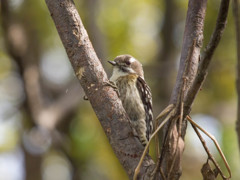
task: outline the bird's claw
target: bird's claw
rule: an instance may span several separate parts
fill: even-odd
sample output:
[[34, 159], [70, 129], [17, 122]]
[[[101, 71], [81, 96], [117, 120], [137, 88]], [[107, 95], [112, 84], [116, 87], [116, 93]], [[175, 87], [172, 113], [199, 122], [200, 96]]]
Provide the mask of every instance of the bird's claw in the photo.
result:
[[89, 100], [87, 96], [85, 94], [83, 97], [83, 100], [87, 100], [85, 101]]
[[112, 81], [106, 81], [108, 82], [104, 82], [104, 85], [112, 87], [117, 94], [119, 98], [120, 96], [120, 94], [118, 88], [114, 82]]
[[[104, 82], [105, 87], [106, 86], [109, 86], [113, 88], [116, 93], [117, 93], [118, 97], [120, 97], [120, 94], [117, 86], [116, 85], [113, 81], [106, 81], [108, 82]], [[83, 97], [83, 100], [87, 100], [85, 101], [89, 100], [87, 96], [85, 94]]]

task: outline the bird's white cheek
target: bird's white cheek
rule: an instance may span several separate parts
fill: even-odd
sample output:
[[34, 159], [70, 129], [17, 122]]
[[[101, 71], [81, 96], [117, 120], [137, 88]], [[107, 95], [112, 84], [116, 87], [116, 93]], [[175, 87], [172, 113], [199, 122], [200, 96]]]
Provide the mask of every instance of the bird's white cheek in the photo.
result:
[[136, 59], [132, 57], [129, 59], [130, 64], [131, 63], [132, 63], [136, 61]]
[[132, 68], [128, 68], [129, 73], [136, 73]]
[[113, 70], [112, 77], [111, 75], [110, 81], [116, 82], [115, 81], [120, 77], [122, 77], [127, 75], [129, 74], [122, 71], [118, 69], [120, 68], [114, 67]]

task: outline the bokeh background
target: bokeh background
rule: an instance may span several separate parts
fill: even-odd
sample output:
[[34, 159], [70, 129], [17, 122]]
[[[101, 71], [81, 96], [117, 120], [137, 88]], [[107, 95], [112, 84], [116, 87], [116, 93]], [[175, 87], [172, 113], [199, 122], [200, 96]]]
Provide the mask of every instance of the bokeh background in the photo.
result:
[[[0, 56], [0, 180], [120, 180], [127, 179], [126, 174], [115, 156], [101, 127], [88, 101], [83, 100], [83, 92], [75, 77], [66, 54], [44, 1], [30, 0], [1, 0]], [[74, 0], [96, 51], [110, 77], [111, 67], [106, 64], [106, 60], [111, 60], [120, 54], [130, 54], [140, 60], [144, 66], [146, 79], [152, 90], [155, 116], [167, 105], [176, 76], [179, 60], [187, 8], [187, 0], [123, 0], [119, 1], [107, 0]], [[236, 52], [235, 31], [232, 14], [230, 9], [226, 30], [214, 55], [207, 79], [194, 104], [191, 115], [194, 120], [216, 137], [222, 148], [231, 167], [234, 180], [240, 179], [240, 160], [235, 127], [237, 104], [237, 96], [235, 88], [236, 74]], [[189, 125], [186, 136], [186, 143], [183, 160], [183, 171], [182, 180], [202, 179], [200, 170], [207, 157], [192, 128]], [[204, 34], [204, 45], [208, 42], [215, 24], [220, 0], [210, 0], [208, 6]], [[205, 137], [211, 151], [226, 172], [222, 162], [213, 144]], [[7, 1], [8, 7], [3, 6], [3, 1]], [[153, 147], [150, 152], [154, 156]]]

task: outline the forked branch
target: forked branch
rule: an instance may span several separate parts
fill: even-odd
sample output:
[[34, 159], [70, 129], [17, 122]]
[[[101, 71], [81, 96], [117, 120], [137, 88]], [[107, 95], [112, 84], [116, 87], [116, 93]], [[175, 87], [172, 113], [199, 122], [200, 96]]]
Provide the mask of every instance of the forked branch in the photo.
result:
[[192, 85], [187, 94], [185, 102], [185, 107], [186, 109], [190, 108], [195, 98], [205, 79], [207, 75], [207, 71], [213, 55], [217, 46], [218, 46], [227, 22], [227, 18], [229, 7], [229, 1], [231, 0], [222, 0], [221, 2], [217, 20], [215, 28], [210, 40], [208, 44], [202, 57], [200, 58], [199, 56], [200, 63], [197, 72], [196, 76]]
[[[62, 42], [65, 48], [70, 61], [77, 77], [96, 114], [115, 153], [120, 162], [123, 166], [131, 179], [133, 178], [134, 171], [139, 161], [143, 151], [143, 147], [137, 138], [135, 138], [132, 134], [131, 128], [129, 124], [129, 120], [120, 100], [112, 87], [106, 86], [106, 82], [108, 82], [108, 78], [93, 48], [74, 3], [73, 0], [45, 0], [58, 32]], [[144, 159], [139, 175], [140, 179], [144, 179], [155, 168], [155, 164], [148, 154]]]
[[[184, 40], [182, 50], [179, 70], [176, 84], [172, 94], [171, 100], [170, 102], [179, 106], [178, 100], [177, 100], [180, 96], [181, 90], [181, 86], [183, 83], [185, 69], [186, 69], [189, 52], [185, 52], [192, 48], [191, 47], [194, 40], [196, 40], [196, 45], [193, 49], [192, 54], [190, 61], [191, 62], [188, 75], [188, 80], [186, 88], [187, 95], [184, 98], [184, 110], [183, 120], [190, 113], [192, 104], [206, 76], [209, 64], [213, 54], [221, 38], [224, 29], [226, 24], [228, 11], [229, 7], [229, 0], [222, 0], [221, 2], [220, 9], [218, 15], [216, 26], [210, 41], [207, 47], [202, 59], [200, 59], [200, 51], [202, 43], [204, 18], [206, 10], [206, 2], [208, 1], [189, 0], [189, 3], [187, 17], [184, 36]], [[184, 135], [186, 131], [186, 121], [184, 120], [181, 126], [181, 133], [176, 127], [176, 122], [170, 121], [164, 129], [165, 136], [164, 145], [162, 149], [161, 155], [163, 164], [160, 164], [166, 178], [175, 179], [179, 179], [180, 169], [182, 150], [183, 152], [184, 143], [175, 147], [173, 144], [178, 141], [179, 137], [178, 134]], [[174, 154], [178, 151], [178, 156], [176, 161]], [[169, 174], [170, 170], [174, 173]], [[167, 145], [171, 143], [171, 146]]]

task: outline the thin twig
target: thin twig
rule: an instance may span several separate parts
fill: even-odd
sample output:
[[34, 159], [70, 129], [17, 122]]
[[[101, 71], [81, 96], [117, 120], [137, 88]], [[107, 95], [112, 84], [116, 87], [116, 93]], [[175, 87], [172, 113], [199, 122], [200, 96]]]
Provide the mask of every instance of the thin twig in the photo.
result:
[[[156, 158], [158, 159], [160, 154], [159, 143], [159, 136], [157, 136], [159, 135], [155, 136], [155, 148]], [[158, 126], [159, 123], [156, 121], [153, 123], [155, 124], [154, 127], [154, 132]]]
[[[173, 160], [172, 160], [170, 169], [167, 177], [168, 177], [172, 170], [174, 165], [175, 159], [176, 161], [177, 149], [178, 145], [180, 136], [182, 135], [181, 130], [182, 132], [182, 124], [184, 117], [183, 106], [184, 108], [184, 100], [185, 96], [188, 77], [190, 70], [194, 49], [196, 46], [196, 40], [194, 39], [191, 46], [190, 46], [188, 51], [188, 55], [185, 61], [184, 70], [183, 74], [182, 83], [180, 87], [177, 104], [176, 107], [176, 109], [180, 108], [180, 118], [176, 117], [174, 121], [173, 119], [168, 129], [168, 131], [164, 139], [163, 147], [167, 144], [165, 143], [170, 135], [171, 131], [170, 131], [173, 127], [173, 126], [177, 121], [177, 119], [179, 119], [178, 133], [179, 138], [178, 136], [176, 147], [176, 151], [175, 149]], [[160, 161], [160, 166], [162, 162], [163, 152], [161, 152]]]
[[[162, 149], [160, 155], [160, 167], [161, 167], [163, 160], [163, 159], [165, 156], [165, 152], [164, 150], [167, 144], [167, 140], [169, 139], [173, 128], [179, 118], [180, 117], [176, 115], [172, 117], [169, 127], [167, 130], [167, 132], [163, 142]], [[176, 107], [175, 110], [176, 112]]]
[[153, 172], [152, 179], [154, 179], [159, 169], [161, 177], [165, 180], [166, 178], [164, 174], [163, 173], [162, 169], [160, 168], [161, 162], [161, 158], [162, 157], [158, 156], [157, 161], [155, 168]]
[[[183, 117], [183, 113], [184, 101], [184, 97], [185, 89], [187, 81], [187, 77], [185, 75], [183, 78], [183, 84], [181, 89], [180, 98], [180, 113], [178, 128], [178, 137], [176, 145], [176, 147], [178, 147], [179, 142], [179, 138], [181, 138], [181, 132]], [[168, 177], [169, 177], [170, 174], [173, 168], [176, 158], [177, 154], [177, 150], [178, 148], [176, 148], [171, 166], [169, 170], [167, 178]], [[185, 74], [188, 72], [186, 71], [183, 73]], [[187, 68], [186, 70], [188, 70]]]
[[[155, 122], [155, 128], [154, 132], [156, 130], [159, 124], [159, 120], [165, 115], [166, 115], [166, 112], [169, 112], [174, 106], [175, 105], [171, 104], [167, 106], [157, 117], [154, 122]], [[156, 157], [159, 158], [159, 153], [160, 155], [159, 148], [159, 140], [158, 136], [155, 136], [155, 140], [156, 152]]]
[[182, 127], [183, 117], [184, 116], [183, 112], [184, 108], [183, 110], [184, 106], [184, 95], [186, 88], [187, 81], [187, 77], [183, 77], [184, 81], [183, 79], [183, 85], [181, 94], [180, 107], [180, 113], [179, 124], [178, 133], [179, 131], [179, 136], [181, 136]]
[[[156, 122], [159, 124], [158, 121], [162, 118], [165, 113], [164, 111], [169, 111], [170, 108], [171, 110], [174, 106], [175, 105], [171, 104], [166, 108], [164, 108], [166, 109], [162, 111], [157, 117], [155, 121]], [[159, 163], [161, 166], [162, 154], [162, 150], [160, 154], [161, 155], [156, 156], [160, 159], [160, 163]], [[165, 137], [163, 142], [166, 142], [165, 141], [168, 136], [168, 133]], [[173, 120], [170, 125], [171, 128], [172, 126], [173, 123], [174, 125]], [[163, 144], [164, 147], [164, 143]]]
[[230, 0], [221, 0], [221, 2], [217, 19], [216, 25], [213, 33], [211, 37], [210, 41], [207, 46], [200, 65], [200, 70], [202, 70], [206, 71], [208, 66], [210, 62], [210, 60], [215, 50], [219, 43], [227, 23], [227, 18], [229, 6]]
[[[157, 162], [155, 167], [149, 180], [154, 180], [156, 175], [158, 173], [158, 167], [160, 166], [160, 161], [159, 158], [157, 158]], [[160, 173], [162, 173], [160, 172]], [[162, 175], [162, 174], [161, 175]]]
[[161, 123], [155, 131], [151, 136], [149, 140], [149, 141], [145, 147], [145, 148], [138, 164], [136, 168], [134, 173], [133, 180], [137, 180], [137, 176], [140, 170], [140, 168], [142, 164], [144, 158], [148, 150], [150, 144], [152, 140], [159, 131], [163, 126], [171, 117], [175, 112], [173, 107], [175, 107], [172, 104], [170, 105], [161, 112], [156, 119], [157, 120], [158, 120], [167, 114], [168, 114], [167, 116]]
[[161, 176], [163, 179], [163, 180], [167, 180], [162, 170], [162, 168], [160, 168], [160, 172]]
[[169, 112], [175, 107], [173, 106], [175, 105], [171, 104], [167, 106], [157, 117], [155, 121], [158, 121]]
[[[193, 128], [197, 134], [199, 138], [202, 143], [205, 150], [208, 155], [208, 156], [214, 164], [216, 168], [217, 168], [223, 179], [228, 179], [231, 178], [231, 170], [229, 165], [217, 141], [214, 136], [209, 133], [206, 131], [195, 122], [192, 120], [190, 116], [187, 116], [187, 119], [191, 124]], [[211, 139], [214, 143], [221, 157], [222, 158], [227, 169], [230, 177], [226, 178], [224, 175], [218, 164], [210, 152], [206, 145], [206, 143], [199, 132], [198, 129], [200, 130]]]

